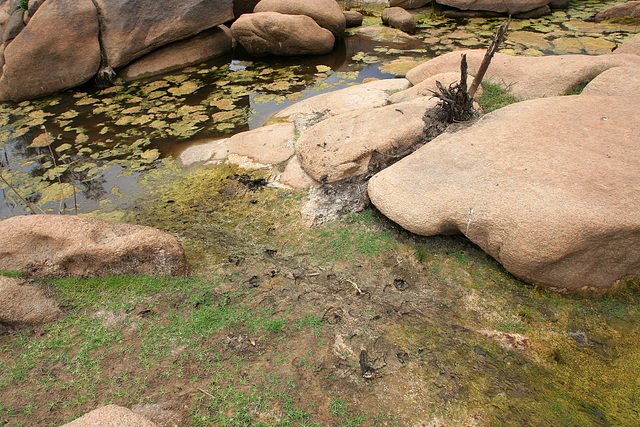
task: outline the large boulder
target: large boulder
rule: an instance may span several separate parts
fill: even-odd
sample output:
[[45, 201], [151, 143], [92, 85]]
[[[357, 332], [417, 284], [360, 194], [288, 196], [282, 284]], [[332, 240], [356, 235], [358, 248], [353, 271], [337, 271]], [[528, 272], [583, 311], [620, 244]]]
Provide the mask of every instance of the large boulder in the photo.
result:
[[437, 0], [437, 3], [463, 10], [477, 10], [513, 14], [513, 15], [537, 9], [548, 4], [550, 0], [504, 0], [500, 1], [488, 0]]
[[112, 404], [101, 407], [94, 410], [73, 421], [62, 426], [63, 427], [129, 427], [133, 426], [140, 427], [156, 427], [156, 424], [144, 417], [126, 408]]
[[259, 12], [261, 13], [244, 14], [232, 24], [231, 31], [233, 36], [247, 51], [250, 55], [258, 57], [270, 54], [284, 56], [307, 55], [319, 55], [326, 54], [332, 51], [335, 41], [333, 34], [328, 30], [321, 27], [310, 17], [303, 15], [290, 15], [273, 12]]
[[628, 1], [625, 3], [621, 3], [613, 6], [607, 9], [596, 14], [595, 19], [596, 23], [605, 20], [623, 17], [627, 17], [640, 18], [640, 1]]
[[330, 31], [336, 39], [342, 38], [346, 25], [346, 19], [341, 8], [335, 0], [315, 0], [311, 1], [289, 0], [262, 0], [254, 7], [254, 12], [275, 12], [292, 15], [304, 15], [313, 18], [318, 25]]
[[196, 35], [206, 29], [214, 27], [233, 19], [233, 0], [185, 0], [178, 2], [167, 0], [94, 0], [100, 14], [101, 26], [101, 42], [109, 66], [115, 69], [123, 66], [151, 51], [161, 46]]
[[503, 265], [509, 272], [530, 283], [568, 290], [587, 288], [608, 288], [624, 276], [640, 274], [640, 190], [637, 174], [640, 169], [640, 147], [636, 141], [640, 132], [639, 97], [594, 96], [582, 95], [531, 100], [510, 105], [488, 115], [472, 127], [452, 134], [441, 135], [414, 153], [376, 175], [370, 180], [368, 190], [372, 203], [389, 218], [411, 232], [422, 235], [462, 233]]
[[383, 10], [381, 17], [383, 23], [393, 28], [396, 28], [407, 33], [411, 34], [415, 33], [416, 27], [416, 21], [412, 14], [400, 7], [391, 7]]
[[17, 101], [54, 93], [85, 83], [95, 75], [100, 65], [100, 46], [98, 38], [99, 30], [98, 15], [92, 0], [56, 0], [43, 3], [24, 29], [11, 40], [4, 50], [5, 63], [0, 81], [0, 100], [12, 100]]
[[206, 30], [196, 36], [164, 46], [136, 60], [118, 73], [127, 80], [139, 79], [195, 64], [220, 56], [230, 51], [233, 47], [233, 40], [229, 29], [223, 25]]
[[182, 246], [176, 238], [162, 231], [149, 227], [110, 222], [98, 219], [73, 216], [49, 215], [16, 216], [0, 222], [0, 233], [3, 243], [0, 249], [0, 270], [21, 272], [40, 277], [56, 277], [69, 276], [84, 277], [117, 274], [137, 274], [182, 276], [187, 274], [188, 268], [186, 257]]
[[388, 105], [388, 100], [393, 92], [405, 89], [409, 86], [408, 80], [401, 78], [399, 79], [392, 79], [378, 80], [325, 93], [301, 100], [296, 103], [277, 112], [274, 117], [278, 119], [285, 119], [295, 123], [298, 129], [302, 130], [326, 118], [357, 110], [364, 110]]
[[[586, 83], [605, 70], [620, 66], [640, 67], [640, 56], [625, 53], [593, 56], [587, 55], [561, 55], [534, 57], [514, 56], [500, 53], [496, 53], [484, 77], [483, 81], [501, 85], [509, 88], [510, 92], [517, 97], [524, 99], [529, 99], [561, 95]], [[467, 50], [450, 52], [432, 59], [414, 68], [408, 72], [406, 77], [415, 86], [422, 81], [435, 75], [448, 72], [459, 72], [461, 56], [464, 52], [467, 56], [469, 74], [475, 75], [485, 54], [485, 50]]]
[[368, 173], [370, 168], [389, 163], [396, 157], [401, 157], [405, 152], [424, 140], [424, 126], [423, 117], [428, 108], [433, 107], [435, 103], [430, 104], [419, 98], [416, 102], [412, 101], [373, 109], [353, 111], [327, 119], [303, 131], [296, 143], [296, 153], [305, 171], [313, 180], [323, 183], [335, 182]]
[[45, 323], [60, 317], [62, 313], [53, 299], [47, 297], [38, 287], [21, 283], [19, 280], [0, 275], [0, 323], [15, 326]]

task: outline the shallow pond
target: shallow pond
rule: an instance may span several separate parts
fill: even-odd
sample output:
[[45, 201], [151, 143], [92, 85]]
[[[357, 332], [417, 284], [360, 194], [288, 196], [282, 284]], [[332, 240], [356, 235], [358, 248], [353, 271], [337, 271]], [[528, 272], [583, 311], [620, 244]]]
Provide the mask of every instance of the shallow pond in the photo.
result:
[[[364, 27], [350, 30], [331, 55], [315, 57], [251, 59], [238, 50], [232, 55], [150, 80], [127, 82], [102, 90], [90, 87], [77, 88], [58, 95], [20, 103], [0, 104], [0, 155], [3, 163], [0, 185], [0, 219], [26, 213], [27, 209], [16, 193], [32, 204], [37, 212], [89, 213], [98, 209], [105, 212], [123, 209], [157, 180], [165, 180], [182, 171], [173, 158], [190, 145], [262, 126], [273, 113], [299, 100], [315, 94], [338, 89], [373, 78], [390, 78], [401, 76], [418, 63], [442, 53], [460, 48], [486, 47], [502, 19], [445, 19], [426, 9], [417, 12], [418, 32], [414, 38], [380, 27], [379, 10], [365, 18]], [[586, 22], [595, 13], [618, 2], [588, 2], [575, 2], [568, 11], [558, 11], [544, 18], [513, 21], [502, 52], [523, 55], [563, 54], [567, 53], [606, 54], [622, 41], [640, 31], [640, 26]]]

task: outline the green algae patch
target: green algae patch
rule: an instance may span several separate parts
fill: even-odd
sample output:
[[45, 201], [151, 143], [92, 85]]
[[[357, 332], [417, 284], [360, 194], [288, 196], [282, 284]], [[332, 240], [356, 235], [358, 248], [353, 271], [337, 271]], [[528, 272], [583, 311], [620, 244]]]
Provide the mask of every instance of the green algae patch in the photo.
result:
[[184, 243], [190, 262], [196, 270], [209, 266], [245, 251], [252, 245], [265, 244], [276, 230], [283, 233], [281, 221], [299, 216], [300, 206], [295, 200], [299, 193], [264, 187], [271, 172], [263, 170], [248, 171], [228, 164], [223, 164], [174, 175], [170, 181], [152, 179], [147, 182], [149, 189], [147, 195], [136, 203], [136, 209], [125, 216], [127, 222], [141, 223], [153, 226], [178, 235]]

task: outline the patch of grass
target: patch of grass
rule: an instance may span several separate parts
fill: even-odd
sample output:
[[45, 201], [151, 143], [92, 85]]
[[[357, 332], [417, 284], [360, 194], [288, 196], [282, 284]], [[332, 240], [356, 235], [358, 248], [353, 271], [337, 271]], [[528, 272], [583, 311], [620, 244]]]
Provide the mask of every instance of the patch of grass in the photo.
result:
[[17, 279], [23, 276], [21, 272], [19, 271], [0, 271], [0, 276], [3, 276]]
[[484, 90], [482, 96], [477, 100], [485, 114], [503, 107], [510, 104], [516, 103], [521, 101], [520, 99], [510, 93], [510, 89], [495, 84], [483, 82], [482, 85]]
[[375, 212], [370, 210], [366, 210], [359, 213], [346, 215], [341, 221], [328, 224], [319, 229], [315, 244], [319, 249], [319, 253], [327, 262], [339, 259], [354, 259], [364, 255], [379, 256], [396, 248], [398, 244], [392, 232], [380, 230], [379, 224], [380, 220]]
[[123, 275], [121, 276], [112, 276], [88, 278], [84, 279], [74, 278], [51, 279], [46, 282], [59, 292], [61, 299], [78, 307], [88, 307], [105, 300], [106, 295], [110, 295], [109, 301], [121, 301], [142, 295], [156, 293], [162, 290], [182, 289], [183, 290], [198, 286], [204, 281], [195, 277], [181, 278], [158, 276], [145, 276]]

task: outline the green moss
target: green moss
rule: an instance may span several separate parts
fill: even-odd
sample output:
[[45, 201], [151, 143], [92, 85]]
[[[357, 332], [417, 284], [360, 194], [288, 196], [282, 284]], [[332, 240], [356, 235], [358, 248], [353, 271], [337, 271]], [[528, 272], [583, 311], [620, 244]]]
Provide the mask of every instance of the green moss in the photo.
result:
[[482, 85], [484, 90], [482, 96], [477, 100], [485, 114], [510, 104], [519, 102], [521, 100], [510, 93], [508, 88], [504, 88], [499, 85], [483, 82]]

